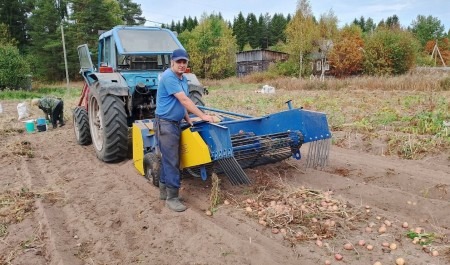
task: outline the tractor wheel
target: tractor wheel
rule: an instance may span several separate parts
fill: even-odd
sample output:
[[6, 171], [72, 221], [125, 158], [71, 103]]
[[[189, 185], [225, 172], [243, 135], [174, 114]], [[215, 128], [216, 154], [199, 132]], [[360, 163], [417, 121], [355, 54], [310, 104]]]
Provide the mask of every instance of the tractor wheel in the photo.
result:
[[195, 105], [201, 106], [205, 106], [205, 105], [202, 99], [202, 94], [204, 90], [204, 88], [200, 86], [193, 84], [189, 84], [189, 95], [188, 97], [193, 101]]
[[193, 101], [195, 105], [201, 106], [205, 106], [205, 105], [202, 99], [202, 95], [199, 92], [195, 91], [191, 91], [189, 94], [189, 98]]
[[88, 145], [92, 143], [92, 141], [89, 126], [89, 121], [88, 114], [85, 108], [83, 107], [79, 107], [79, 106], [74, 109], [73, 114], [73, 122], [76, 139], [79, 145]]
[[160, 171], [160, 159], [158, 155], [154, 153], [148, 153], [144, 155], [144, 160], [143, 158], [144, 164], [144, 168], [145, 178], [151, 182], [154, 186], [159, 187]]
[[88, 115], [92, 141], [98, 158], [105, 162], [118, 162], [123, 160], [127, 157], [128, 151], [128, 133], [127, 118], [124, 103], [119, 97], [112, 95], [107, 95], [100, 98], [92, 94], [89, 98], [89, 111]]

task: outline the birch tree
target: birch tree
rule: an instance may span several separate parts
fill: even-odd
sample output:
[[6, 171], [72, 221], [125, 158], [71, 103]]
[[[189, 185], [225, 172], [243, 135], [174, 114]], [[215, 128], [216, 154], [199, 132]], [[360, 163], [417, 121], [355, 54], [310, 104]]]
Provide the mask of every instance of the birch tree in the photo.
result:
[[304, 61], [305, 55], [309, 54], [314, 49], [313, 41], [317, 39], [319, 31], [313, 17], [309, 0], [299, 0], [296, 12], [294, 16], [287, 26], [286, 30], [287, 46], [286, 44], [287, 51], [294, 60], [297, 60], [299, 71], [299, 77], [301, 78], [304, 71]]

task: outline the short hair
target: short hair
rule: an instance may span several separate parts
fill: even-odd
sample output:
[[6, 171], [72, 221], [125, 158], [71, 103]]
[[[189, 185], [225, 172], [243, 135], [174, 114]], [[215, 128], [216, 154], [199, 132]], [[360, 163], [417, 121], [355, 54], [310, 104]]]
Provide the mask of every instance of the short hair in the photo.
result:
[[35, 98], [33, 100], [32, 98], [31, 104], [35, 106], [38, 106], [40, 101], [39, 99]]

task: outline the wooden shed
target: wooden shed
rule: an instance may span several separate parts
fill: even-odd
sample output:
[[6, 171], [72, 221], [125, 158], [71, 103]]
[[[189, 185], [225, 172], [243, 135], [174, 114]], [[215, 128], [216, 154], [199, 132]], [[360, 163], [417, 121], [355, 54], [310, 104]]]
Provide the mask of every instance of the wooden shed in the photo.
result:
[[260, 72], [267, 71], [270, 65], [277, 62], [282, 61], [286, 61], [288, 58], [288, 54], [286, 53], [268, 50], [253, 50], [247, 51], [238, 52], [236, 58], [237, 74], [238, 78], [244, 76], [253, 72]]

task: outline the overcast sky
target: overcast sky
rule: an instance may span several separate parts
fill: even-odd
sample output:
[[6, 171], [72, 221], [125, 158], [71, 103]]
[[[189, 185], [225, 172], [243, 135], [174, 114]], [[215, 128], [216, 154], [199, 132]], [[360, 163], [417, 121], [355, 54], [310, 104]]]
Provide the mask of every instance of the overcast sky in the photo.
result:
[[[225, 20], [232, 21], [241, 11], [245, 18], [249, 12], [257, 16], [268, 13], [272, 15], [275, 13], [281, 13], [286, 16], [295, 13], [297, 0], [170, 0], [166, 1], [144, 0], [133, 0], [137, 3], [140, 4], [143, 14], [148, 21], [145, 25], [152, 26], [160, 25], [150, 21], [169, 24], [173, 21], [182, 21], [184, 16], [200, 19], [203, 13], [210, 14], [214, 13], [216, 14], [221, 13]], [[362, 16], [366, 19], [370, 17], [377, 23], [382, 19], [386, 20], [386, 18], [395, 14], [399, 17], [401, 25], [405, 27], [410, 26], [413, 21], [420, 15], [437, 17], [445, 27], [446, 33], [450, 27], [450, 0], [310, 0], [313, 13], [318, 19], [322, 14], [332, 10], [339, 20], [339, 26], [351, 23], [354, 19]]]

